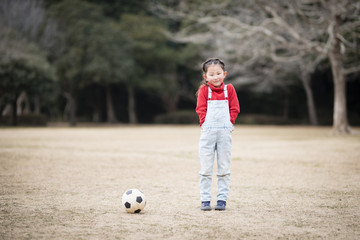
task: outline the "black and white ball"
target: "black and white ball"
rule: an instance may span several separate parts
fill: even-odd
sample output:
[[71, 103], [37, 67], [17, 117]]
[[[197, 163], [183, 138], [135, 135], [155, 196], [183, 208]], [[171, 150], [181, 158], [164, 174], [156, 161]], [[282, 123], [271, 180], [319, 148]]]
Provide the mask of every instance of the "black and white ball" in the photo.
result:
[[146, 205], [146, 199], [144, 193], [137, 189], [129, 189], [123, 194], [122, 199], [122, 204], [125, 208], [125, 210], [129, 213], [139, 213], [143, 210]]

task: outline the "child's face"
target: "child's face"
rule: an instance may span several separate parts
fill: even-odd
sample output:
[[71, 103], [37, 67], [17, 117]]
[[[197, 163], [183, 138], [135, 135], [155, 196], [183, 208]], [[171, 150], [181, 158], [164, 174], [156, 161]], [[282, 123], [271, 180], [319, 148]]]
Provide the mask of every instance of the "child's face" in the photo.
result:
[[223, 70], [219, 64], [213, 64], [208, 67], [206, 74], [203, 75], [203, 77], [207, 82], [215, 87], [220, 87], [222, 84], [227, 74], [227, 72]]

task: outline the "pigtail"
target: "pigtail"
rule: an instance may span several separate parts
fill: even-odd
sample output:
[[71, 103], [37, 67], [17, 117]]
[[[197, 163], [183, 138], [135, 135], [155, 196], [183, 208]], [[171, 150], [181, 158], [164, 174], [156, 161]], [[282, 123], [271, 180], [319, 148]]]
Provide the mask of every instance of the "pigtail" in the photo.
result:
[[208, 86], [209, 86], [206, 80], [204, 78], [200, 83], [200, 84], [196, 93], [195, 96], [198, 97], [199, 92], [203, 85]]

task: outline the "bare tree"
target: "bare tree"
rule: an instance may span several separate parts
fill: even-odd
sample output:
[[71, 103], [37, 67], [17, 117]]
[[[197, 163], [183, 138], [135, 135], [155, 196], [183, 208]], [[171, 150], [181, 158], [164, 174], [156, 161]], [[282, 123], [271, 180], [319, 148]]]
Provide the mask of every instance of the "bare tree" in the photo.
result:
[[[329, 58], [333, 76], [334, 90], [333, 132], [337, 134], [340, 133], [350, 133], [351, 130], [347, 118], [346, 95], [346, 72], [350, 72], [358, 69], [356, 68], [345, 70], [346, 53], [352, 50], [355, 42], [346, 41], [346, 34], [352, 31], [359, 30], [360, 26], [360, 21], [357, 16], [358, 16], [360, 6], [358, 2], [345, 0], [341, 1], [330, 0], [326, 1], [309, 1], [295, 1], [284, 4], [277, 2], [273, 6], [265, 5], [265, 1], [257, 1], [258, 5], [262, 6], [263, 11], [270, 16], [266, 19], [271, 19], [277, 27], [287, 31], [288, 40], [282, 41], [286, 44], [294, 42], [298, 45], [297, 52], [303, 51], [306, 53], [314, 51], [319, 55], [325, 55]], [[290, 19], [295, 19], [293, 26]], [[326, 33], [321, 30], [326, 29]]]
[[[266, 57], [276, 61], [298, 62], [303, 72], [302, 77], [305, 90], [307, 94], [309, 109], [313, 108], [309, 90], [308, 77], [314, 70], [320, 59], [329, 58], [332, 69], [335, 93], [334, 98], [333, 133], [350, 133], [351, 130], [347, 119], [345, 81], [346, 74], [360, 70], [359, 66], [348, 65], [346, 59], [356, 48], [359, 37], [360, 19], [359, 20], [360, 2], [353, 0], [296, 0], [284, 1], [280, 0], [270, 1], [261, 0], [251, 1], [238, 0], [236, 1], [213, 1], [202, 4], [201, 1], [182, 1], [175, 10], [162, 5], [156, 5], [155, 10], [162, 16], [183, 19], [185, 23], [181, 30], [167, 35], [178, 41], [203, 43], [212, 45], [217, 55], [225, 56], [231, 61], [241, 63], [240, 71], [260, 58]], [[310, 119], [315, 115], [309, 111]]]

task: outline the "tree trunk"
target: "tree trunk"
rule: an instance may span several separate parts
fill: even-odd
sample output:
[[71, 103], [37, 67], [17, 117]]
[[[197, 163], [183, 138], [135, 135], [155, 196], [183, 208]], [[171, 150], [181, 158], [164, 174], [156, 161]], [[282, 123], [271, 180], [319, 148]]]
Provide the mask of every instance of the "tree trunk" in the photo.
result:
[[289, 91], [286, 89], [284, 89], [284, 100], [283, 104], [284, 102], [283, 109], [283, 118], [286, 122], [289, 118]]
[[311, 73], [305, 69], [302, 69], [301, 78], [306, 95], [307, 102], [307, 106], [309, 119], [311, 125], [316, 126], [318, 125], [318, 121], [313, 94], [311, 86]]
[[100, 110], [98, 106], [95, 106], [93, 109], [92, 120], [93, 122], [98, 123], [100, 122], [101, 118]]
[[94, 95], [92, 105], [93, 106], [92, 113], [92, 121], [96, 123], [102, 122], [101, 121], [101, 116], [102, 110], [101, 112], [102, 107], [101, 106], [100, 99], [102, 98], [101, 93], [101, 91], [104, 89], [97, 86], [94, 91]]
[[1, 116], [11, 116], [12, 110], [12, 101], [11, 103], [7, 103], [1, 114]]
[[112, 96], [111, 89], [110, 85], [106, 85], [105, 88], [106, 95], [107, 113], [107, 122], [112, 123], [117, 123], [118, 121], [115, 115], [114, 106], [113, 107]]
[[334, 99], [333, 122], [333, 133], [338, 134], [350, 133], [351, 131], [350, 127], [348, 123], [347, 115], [346, 100], [346, 86], [344, 74], [342, 73], [342, 69], [341, 60], [339, 60], [339, 56], [335, 53], [330, 53], [330, 60], [332, 68], [333, 79], [334, 83]]
[[76, 101], [74, 95], [71, 95], [71, 102], [70, 107], [71, 105], [70, 112], [70, 126], [76, 126], [77, 122], [76, 116], [76, 112], [77, 106]]
[[11, 125], [13, 126], [17, 126], [18, 122], [17, 121], [17, 96], [14, 96], [14, 99], [12, 100], [11, 115]]
[[39, 96], [35, 96], [34, 99], [34, 113], [37, 115], [39, 115], [41, 111], [41, 105]]
[[29, 98], [27, 94], [26, 93], [25, 91], [24, 104], [23, 114], [30, 114], [31, 112], [31, 108]]
[[333, 123], [333, 134], [348, 134], [352, 132], [348, 123], [347, 113], [346, 98], [346, 88], [345, 75], [343, 71], [343, 61], [341, 51], [340, 41], [337, 37], [339, 29], [339, 16], [333, 15], [333, 19], [332, 38], [332, 44], [329, 53], [334, 85], [334, 100]]
[[29, 99], [25, 91], [22, 91], [17, 99], [17, 115], [29, 114], [31, 112]]
[[65, 98], [67, 99], [67, 103], [65, 107], [64, 113], [64, 119], [66, 119], [65, 117], [68, 116], [69, 124], [71, 126], [76, 126], [77, 121], [76, 118], [76, 101], [74, 97], [74, 94], [66, 92], [67, 93], [64, 93]]
[[163, 94], [162, 98], [166, 112], [169, 113], [171, 113], [176, 112], [179, 99], [179, 96], [176, 95], [172, 95], [164, 93], [164, 96]]
[[129, 123], [132, 124], [136, 124], [137, 122], [136, 109], [135, 94], [133, 86], [129, 85], [128, 86], [128, 105]]

